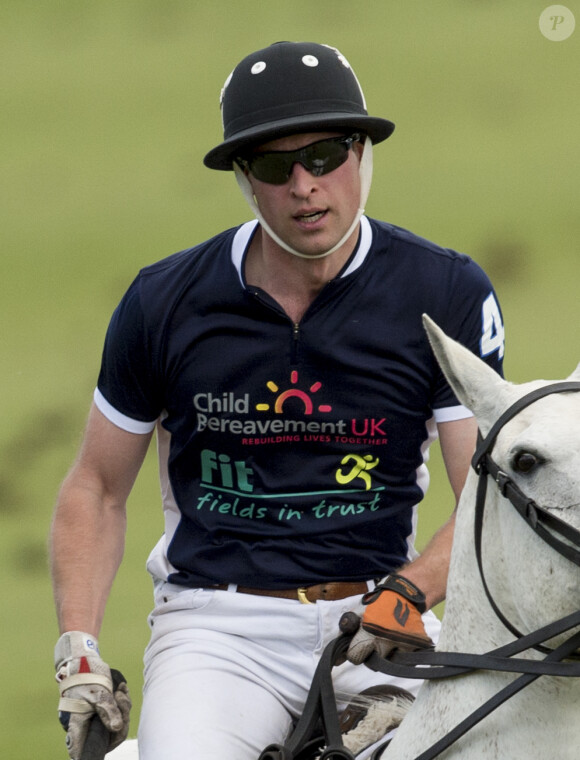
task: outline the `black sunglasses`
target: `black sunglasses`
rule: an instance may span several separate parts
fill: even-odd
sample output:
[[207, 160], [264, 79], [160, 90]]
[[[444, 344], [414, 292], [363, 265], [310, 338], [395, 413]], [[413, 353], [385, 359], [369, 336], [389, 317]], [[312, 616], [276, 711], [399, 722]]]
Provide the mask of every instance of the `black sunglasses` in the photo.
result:
[[310, 144], [298, 150], [290, 151], [271, 151], [254, 153], [245, 157], [236, 157], [236, 162], [244, 170], [250, 171], [256, 179], [263, 182], [276, 185], [283, 185], [289, 180], [294, 164], [299, 163], [303, 166], [312, 174], [317, 177], [330, 173], [347, 161], [349, 151], [353, 144], [362, 138], [358, 133], [350, 136], [341, 136], [324, 139]]

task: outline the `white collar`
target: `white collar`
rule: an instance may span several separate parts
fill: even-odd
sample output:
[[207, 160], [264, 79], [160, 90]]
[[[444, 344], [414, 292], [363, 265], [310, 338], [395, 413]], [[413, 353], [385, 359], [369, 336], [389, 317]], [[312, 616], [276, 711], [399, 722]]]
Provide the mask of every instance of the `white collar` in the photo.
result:
[[[232, 243], [231, 254], [231, 260], [238, 274], [241, 284], [245, 287], [243, 272], [243, 266], [244, 256], [255, 230], [259, 220], [253, 220], [246, 223], [242, 224], [236, 232]], [[342, 272], [341, 277], [345, 277], [358, 269], [366, 259], [372, 243], [372, 231], [370, 223], [367, 217], [363, 215], [360, 220], [361, 227], [359, 244], [355, 254], [346, 269]]]

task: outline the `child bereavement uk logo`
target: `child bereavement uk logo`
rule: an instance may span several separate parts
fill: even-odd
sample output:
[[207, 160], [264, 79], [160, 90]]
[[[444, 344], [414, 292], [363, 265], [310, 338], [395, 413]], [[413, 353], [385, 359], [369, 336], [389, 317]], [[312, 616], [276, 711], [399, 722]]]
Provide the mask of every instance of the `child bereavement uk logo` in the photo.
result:
[[[274, 381], [270, 380], [266, 385], [270, 393], [277, 394], [274, 403], [274, 410], [276, 414], [282, 414], [284, 403], [290, 399], [297, 398], [303, 405], [303, 410], [305, 415], [311, 415], [314, 410], [314, 403], [309, 393], [297, 387], [292, 387], [280, 392], [280, 388]], [[271, 409], [271, 404], [267, 402], [261, 402], [256, 405], [256, 411], [266, 412]], [[319, 404], [316, 410], [321, 413], [329, 413], [333, 408], [327, 404]], [[290, 376], [290, 382], [292, 386], [297, 386], [299, 379], [299, 373], [294, 370]], [[321, 383], [317, 381], [310, 386], [309, 390], [310, 394], [316, 394], [322, 387]]]

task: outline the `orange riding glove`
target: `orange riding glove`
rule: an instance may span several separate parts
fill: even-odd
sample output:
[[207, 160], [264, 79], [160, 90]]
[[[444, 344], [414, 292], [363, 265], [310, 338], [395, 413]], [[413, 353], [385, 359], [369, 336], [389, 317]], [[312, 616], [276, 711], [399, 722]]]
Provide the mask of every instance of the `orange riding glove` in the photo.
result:
[[375, 589], [364, 595], [362, 601], [366, 606], [359, 629], [352, 638], [346, 658], [354, 664], [359, 664], [368, 658], [373, 651], [377, 651], [380, 656], [385, 657], [394, 649], [409, 651], [432, 647], [433, 643], [425, 630], [421, 614], [426, 611], [425, 596], [414, 584], [402, 576], [395, 574], [391, 574], [382, 579]]

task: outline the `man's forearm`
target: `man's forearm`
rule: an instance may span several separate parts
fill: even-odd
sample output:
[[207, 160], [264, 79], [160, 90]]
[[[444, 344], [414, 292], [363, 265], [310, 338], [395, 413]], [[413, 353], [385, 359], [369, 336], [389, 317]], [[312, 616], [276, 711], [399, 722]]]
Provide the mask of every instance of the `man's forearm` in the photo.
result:
[[448, 573], [455, 522], [455, 511], [451, 518], [436, 532], [419, 558], [400, 569], [400, 573], [406, 577], [422, 590], [426, 597], [426, 604], [429, 609], [445, 599]]
[[60, 631], [79, 630], [98, 636], [103, 619], [106, 601], [123, 554], [126, 523], [125, 508], [107, 499], [95, 489], [76, 482], [75, 476], [70, 476], [63, 485], [55, 513], [51, 533], [50, 551], [52, 579], [57, 615]]

